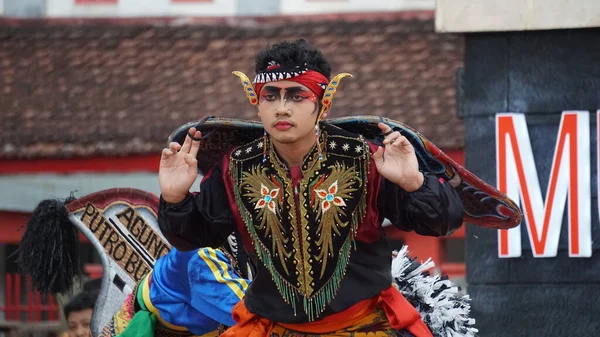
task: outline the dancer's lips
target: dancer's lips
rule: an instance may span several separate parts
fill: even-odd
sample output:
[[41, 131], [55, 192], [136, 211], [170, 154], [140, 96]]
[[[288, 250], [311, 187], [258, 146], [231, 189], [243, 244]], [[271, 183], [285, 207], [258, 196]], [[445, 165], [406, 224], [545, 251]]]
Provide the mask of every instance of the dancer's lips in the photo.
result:
[[291, 122], [287, 121], [279, 121], [274, 124], [275, 128], [282, 131], [288, 130], [293, 127], [293, 124]]

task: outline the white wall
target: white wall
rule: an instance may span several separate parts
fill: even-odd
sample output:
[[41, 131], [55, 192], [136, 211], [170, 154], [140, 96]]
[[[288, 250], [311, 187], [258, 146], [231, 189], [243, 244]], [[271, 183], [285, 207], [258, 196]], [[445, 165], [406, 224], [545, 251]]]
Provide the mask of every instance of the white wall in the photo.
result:
[[281, 2], [285, 0], [237, 0], [237, 9], [236, 11], [237, 15], [246, 16], [270, 16], [279, 15], [280, 13]]
[[437, 0], [436, 13], [436, 31], [441, 32], [474, 32], [497, 31], [511, 31], [597, 27], [600, 27], [600, 1], [596, 0], [508, 0], [501, 1], [495, 0]]
[[435, 0], [281, 0], [281, 10], [282, 14], [316, 14], [329, 13], [352, 12], [373, 12], [388, 11], [411, 10], [433, 10], [435, 7]]
[[209, 2], [183, 2], [179, 3], [168, 0], [118, 0], [116, 4], [76, 4], [74, 0], [47, 0], [47, 17], [124, 17], [157, 16], [231, 16], [236, 14], [236, 0], [213, 0]]
[[[50, 173], [38, 174], [24, 174], [0, 175], [0, 191], [11, 191], [11, 193], [0, 193], [0, 211], [31, 212], [41, 200], [49, 198], [66, 198], [75, 190], [75, 197], [79, 198], [88, 194], [111, 188], [134, 188], [160, 195], [157, 173], [144, 172], [122, 173], [115, 172], [111, 173], [93, 173], [59, 174]], [[199, 176], [190, 191], [198, 191], [203, 176]]]
[[[116, 4], [75, 4], [76, 0], [46, 0], [46, 16], [51, 17], [121, 17], [176, 16], [213, 16], [254, 15], [302, 14], [342, 13], [353, 12], [374, 12], [408, 10], [433, 10], [435, 6], [435, 0], [280, 0], [277, 6], [272, 2], [278, 0], [269, 0], [268, 5], [263, 10], [259, 7], [264, 6], [265, 1], [254, 1], [250, 11], [246, 2], [252, 3], [253, 0], [219, 0], [191, 2], [172, 2], [172, 0], [118, 0]], [[281, 11], [274, 14], [273, 9]], [[0, 0], [0, 7], [2, 2], [7, 0]]]

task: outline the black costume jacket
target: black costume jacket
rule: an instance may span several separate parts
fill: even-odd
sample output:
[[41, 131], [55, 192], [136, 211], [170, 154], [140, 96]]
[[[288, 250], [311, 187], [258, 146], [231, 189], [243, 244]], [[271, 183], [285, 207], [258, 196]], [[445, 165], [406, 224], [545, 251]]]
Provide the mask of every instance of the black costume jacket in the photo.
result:
[[386, 217], [398, 228], [430, 236], [448, 235], [462, 225], [463, 205], [458, 195], [449, 184], [427, 174], [422, 188], [410, 193], [380, 176], [371, 157], [376, 147], [359, 136], [323, 123], [320, 139], [322, 160], [316, 147], [306, 156], [302, 167], [290, 170], [280, 160], [271, 144], [267, 144], [268, 156], [264, 159], [264, 146], [262, 138], [233, 150], [204, 177], [199, 194], [189, 194], [180, 204], [168, 204], [161, 198], [159, 213], [160, 228], [172, 245], [181, 250], [190, 250], [206, 246], [218, 246], [235, 230], [242, 238], [244, 247], [256, 269], [253, 281], [246, 293], [245, 304], [250, 311], [273, 321], [285, 323], [302, 323], [316, 320], [333, 313], [342, 311], [360, 301], [377, 295], [391, 285], [391, 250], [383, 234], [381, 224]]

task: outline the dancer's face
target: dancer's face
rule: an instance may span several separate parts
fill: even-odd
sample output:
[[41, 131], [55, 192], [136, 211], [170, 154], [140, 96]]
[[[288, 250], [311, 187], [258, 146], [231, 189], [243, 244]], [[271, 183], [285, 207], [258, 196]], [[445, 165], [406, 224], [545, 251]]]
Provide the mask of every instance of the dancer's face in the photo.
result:
[[274, 141], [281, 143], [292, 143], [309, 139], [314, 142], [314, 133], [316, 121], [318, 115], [319, 99], [312, 91], [305, 86], [293, 81], [284, 80], [266, 83], [259, 94], [258, 116], [259, 116], [265, 129]]

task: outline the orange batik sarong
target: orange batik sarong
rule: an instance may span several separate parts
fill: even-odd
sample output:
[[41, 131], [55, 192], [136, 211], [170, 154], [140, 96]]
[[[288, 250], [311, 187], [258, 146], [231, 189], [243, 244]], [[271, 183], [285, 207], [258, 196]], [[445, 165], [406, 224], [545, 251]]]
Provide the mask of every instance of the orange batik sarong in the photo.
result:
[[308, 337], [329, 336], [350, 337], [371, 336], [376, 337], [397, 336], [397, 331], [406, 330], [418, 337], [432, 337], [430, 330], [425, 324], [417, 311], [396, 288], [391, 287], [379, 293], [380, 295], [370, 299], [364, 300], [341, 312], [326, 317], [318, 321], [302, 324], [292, 324], [276, 323], [249, 312], [242, 299], [233, 309], [233, 315], [237, 324], [224, 332], [220, 337]]

